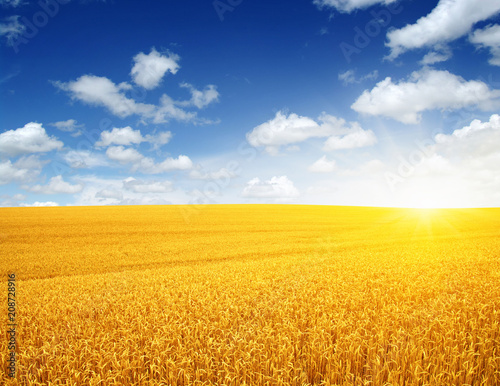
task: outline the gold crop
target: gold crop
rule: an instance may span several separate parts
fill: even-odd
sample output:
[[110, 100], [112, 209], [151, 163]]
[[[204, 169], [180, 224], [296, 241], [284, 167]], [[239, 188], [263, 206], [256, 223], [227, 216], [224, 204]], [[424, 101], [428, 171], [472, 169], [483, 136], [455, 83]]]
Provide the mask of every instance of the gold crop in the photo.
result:
[[[163, 206], [20, 208], [0, 208], [0, 265], [4, 290], [1, 296], [0, 384], [5, 385], [458, 385], [500, 385], [500, 209], [457, 209], [426, 210], [280, 205], [215, 205], [199, 207]], [[10, 381], [5, 370], [7, 355], [6, 321], [7, 275], [10, 271], [17, 274], [17, 378]]]

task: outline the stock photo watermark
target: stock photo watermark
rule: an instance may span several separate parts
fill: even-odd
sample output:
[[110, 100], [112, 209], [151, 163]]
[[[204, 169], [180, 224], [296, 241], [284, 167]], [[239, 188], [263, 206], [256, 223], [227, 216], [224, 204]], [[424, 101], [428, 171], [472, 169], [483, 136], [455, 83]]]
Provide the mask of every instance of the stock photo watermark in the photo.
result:
[[215, 0], [212, 4], [214, 9], [218, 16], [220, 21], [224, 21], [224, 14], [228, 12], [233, 12], [237, 6], [238, 6], [244, 1], [242, 0]]
[[404, 8], [396, 3], [388, 3], [385, 8], [379, 11], [370, 10], [370, 14], [374, 17], [369, 22], [368, 21], [362, 30], [359, 26], [354, 27], [354, 31], [355, 33], [352, 42], [341, 42], [339, 46], [347, 63], [351, 63], [353, 55], [361, 53], [363, 49], [369, 46], [373, 39], [374, 39], [382, 33], [383, 29], [389, 26], [392, 21], [394, 15], [400, 14]]
[[7, 331], [8, 346], [7, 369], [7, 373], [10, 378], [15, 378], [16, 370], [16, 332], [17, 322], [16, 318], [17, 316], [16, 311], [17, 307], [16, 290], [16, 277], [15, 273], [10, 273], [12, 274], [8, 274], [8, 291], [7, 304], [8, 308]]

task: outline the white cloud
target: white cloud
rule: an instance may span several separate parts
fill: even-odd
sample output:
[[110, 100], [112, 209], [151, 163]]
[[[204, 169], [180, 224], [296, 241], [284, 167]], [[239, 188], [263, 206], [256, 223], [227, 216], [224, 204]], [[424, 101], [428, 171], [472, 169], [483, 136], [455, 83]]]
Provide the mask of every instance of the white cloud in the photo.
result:
[[342, 81], [344, 85], [353, 84], [358, 84], [366, 80], [376, 80], [378, 77], [378, 72], [379, 71], [375, 70], [365, 75], [358, 79], [355, 76], [355, 71], [353, 70], [348, 70], [343, 73], [338, 74], [338, 79]]
[[184, 155], [180, 155], [178, 158], [174, 158], [170, 157], [159, 163], [157, 163], [151, 158], [147, 157], [143, 158], [138, 162], [133, 165], [132, 171], [137, 171], [141, 172], [145, 174], [158, 174], [172, 171], [177, 170], [188, 170], [192, 168], [193, 164], [190, 158]]
[[62, 156], [65, 161], [66, 161], [69, 166], [76, 169], [85, 168], [91, 168], [103, 166], [108, 166], [109, 164], [105, 158], [102, 155], [88, 151], [71, 150]]
[[500, 90], [492, 90], [482, 81], [468, 81], [447, 71], [438, 71], [425, 68], [419, 71], [414, 72], [406, 82], [393, 83], [390, 77], [380, 82], [371, 90], [365, 90], [351, 107], [357, 112], [372, 115], [389, 117], [407, 124], [415, 124], [419, 122], [423, 111], [437, 109], [458, 109], [468, 107], [475, 107], [485, 110], [490, 110], [499, 106]]
[[[264, 146], [268, 154], [274, 155], [278, 154], [280, 146], [301, 142], [313, 138], [319, 138], [330, 137], [327, 141], [327, 143], [337, 142], [341, 141], [338, 149], [352, 147], [368, 146], [374, 143], [366, 140], [364, 142], [359, 140], [353, 141], [359, 137], [367, 136], [374, 138], [373, 132], [369, 131], [364, 131], [356, 121], [349, 124], [343, 119], [339, 118], [323, 113], [318, 117], [318, 122], [308, 117], [299, 116], [296, 114], [284, 115], [280, 110], [273, 119], [256, 127], [246, 135], [247, 141], [254, 147]], [[354, 141], [361, 146], [353, 146]], [[334, 149], [329, 146], [326, 148]]]
[[249, 181], [243, 191], [241, 195], [245, 197], [262, 198], [293, 198], [299, 196], [299, 192], [295, 187], [292, 181], [289, 180], [287, 176], [282, 176], [278, 177], [274, 176], [269, 180], [262, 182], [259, 178], [255, 178]]
[[77, 124], [77, 121], [73, 119], [68, 119], [70, 120], [56, 122], [48, 124], [50, 125], [57, 128], [59, 130], [66, 132], [74, 132], [78, 129], [84, 127], [84, 125], [82, 124]]
[[0, 185], [5, 185], [14, 182], [26, 183], [33, 180], [40, 174], [43, 164], [34, 156], [27, 157], [22, 157], [13, 164], [10, 159], [2, 162], [0, 160]]
[[10, 156], [17, 156], [22, 154], [37, 153], [45, 153], [54, 150], [63, 148], [63, 143], [54, 137], [49, 137], [40, 123], [30, 122], [23, 127], [15, 130], [10, 130], [0, 134], [0, 154]]
[[149, 142], [155, 145], [156, 148], [169, 142], [172, 136], [172, 132], [161, 132], [157, 134], [149, 134], [143, 137], [140, 130], [134, 130], [128, 126], [123, 128], [113, 128], [112, 131], [105, 131], [101, 132], [100, 141], [96, 142], [94, 146], [101, 147], [106, 147], [112, 145], [123, 145], [127, 146], [144, 142]]
[[159, 86], [164, 75], [169, 72], [175, 75], [180, 67], [178, 63], [180, 59], [178, 55], [170, 53], [167, 55], [163, 55], [159, 53], [153, 48], [150, 53], [147, 55], [141, 52], [133, 58], [135, 64], [132, 69], [130, 74], [134, 82], [138, 85], [149, 90], [153, 89]]
[[30, 187], [25, 186], [23, 188], [30, 191], [35, 193], [48, 194], [74, 194], [79, 192], [83, 189], [83, 185], [79, 184], [75, 185], [71, 185], [70, 183], [64, 181], [62, 175], [57, 175], [59, 176], [52, 177], [47, 185], [43, 186], [41, 185], [37, 185]]
[[377, 143], [377, 139], [373, 131], [369, 130], [361, 130], [361, 129], [348, 134], [341, 136], [332, 136], [328, 138], [324, 145], [323, 150], [326, 151], [330, 151], [344, 149], [350, 149], [371, 146]]
[[26, 28], [25, 25], [19, 22], [20, 16], [18, 15], [14, 15], [6, 18], [0, 23], [0, 36], [5, 36], [7, 41], [7, 45], [11, 46], [15, 46], [17, 41], [23, 34]]
[[124, 83], [117, 85], [107, 78], [91, 75], [83, 75], [75, 81], [65, 82], [53, 82], [56, 87], [69, 93], [72, 99], [77, 100], [93, 105], [106, 107], [111, 113], [121, 118], [124, 118], [134, 114], [140, 115], [145, 118], [149, 118], [154, 114], [155, 106], [141, 103], [137, 103], [132, 99], [126, 97], [123, 91], [131, 89], [130, 84]]
[[498, 145], [500, 142], [500, 115], [494, 113], [488, 122], [483, 122], [477, 119], [472, 121], [470, 125], [454, 131], [451, 135], [442, 134], [438, 134], [435, 138], [437, 144], [437, 149], [441, 150], [453, 147], [454, 151], [458, 153], [463, 157], [471, 157], [475, 158], [488, 156], [494, 153], [500, 154], [500, 149]]
[[173, 186], [172, 182], [168, 181], [146, 181], [138, 180], [132, 177], [129, 177], [123, 181], [123, 187], [128, 190], [132, 191], [136, 193], [167, 193], [173, 191]]
[[331, 7], [336, 9], [341, 12], [345, 12], [349, 13], [357, 9], [362, 9], [367, 8], [376, 4], [389, 4], [394, 2], [398, 0], [314, 0], [313, 3], [319, 7]]
[[489, 61], [490, 65], [500, 66], [500, 25], [490, 25], [483, 29], [477, 30], [472, 34], [469, 38], [471, 42], [479, 47], [489, 49], [492, 56]]
[[218, 102], [219, 94], [217, 90], [215, 85], [210, 85], [206, 86], [204, 90], [198, 90], [190, 84], [186, 83], [181, 83], [179, 87], [187, 88], [190, 92], [192, 96], [190, 101], [184, 104], [193, 105], [200, 109], [208, 105], [213, 102]]
[[434, 51], [428, 52], [420, 62], [421, 64], [425, 66], [430, 65], [441, 62], [444, 62], [448, 60], [452, 57], [452, 52], [450, 48], [446, 46], [442, 46], [444, 47], [436, 47]]
[[96, 142], [95, 145], [105, 147], [113, 144], [116, 145], [124, 145], [139, 144], [144, 141], [144, 139], [141, 134], [140, 130], [134, 130], [128, 126], [123, 128], [113, 128], [112, 131], [105, 131], [101, 132], [100, 141]]
[[31, 204], [23, 203], [21, 203], [20, 206], [25, 207], [55, 207], [60, 205], [56, 202], [49, 201], [47, 202], [41, 202], [37, 201]]
[[421, 18], [414, 24], [388, 32], [387, 36], [388, 40], [387, 46], [392, 50], [388, 58], [393, 59], [397, 57], [405, 51], [425, 47], [430, 47], [455, 40], [467, 34], [477, 22], [489, 19], [500, 12], [500, 2], [497, 0], [482, 0], [479, 4], [477, 0], [440, 0], [436, 7], [427, 15]]
[[107, 157], [112, 160], [117, 161], [123, 164], [129, 163], [133, 163], [141, 161], [145, 157], [136, 150], [132, 148], [126, 148], [123, 146], [112, 146], [107, 149], [106, 152]]
[[323, 156], [311, 165], [308, 169], [310, 172], [319, 173], [330, 173], [334, 171], [336, 166], [336, 162], [334, 160], [330, 161], [328, 160], [326, 156]]

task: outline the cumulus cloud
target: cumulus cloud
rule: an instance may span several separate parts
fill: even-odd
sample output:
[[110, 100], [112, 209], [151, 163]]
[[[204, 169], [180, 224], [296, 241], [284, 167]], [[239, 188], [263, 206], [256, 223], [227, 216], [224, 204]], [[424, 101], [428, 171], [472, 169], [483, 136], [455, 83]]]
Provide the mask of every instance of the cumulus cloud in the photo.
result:
[[132, 163], [138, 162], [144, 158], [144, 156], [136, 150], [132, 148], [126, 148], [123, 146], [112, 146], [107, 149], [106, 152], [107, 157], [112, 160], [117, 161], [123, 164]]
[[0, 161], [0, 185], [5, 185], [14, 182], [26, 183], [32, 181], [40, 174], [43, 164], [39, 159], [32, 155], [28, 157], [22, 157], [14, 163], [10, 160]]
[[76, 80], [64, 83], [58, 81], [52, 83], [61, 90], [68, 92], [73, 100], [78, 100], [91, 105], [102, 106], [106, 108], [113, 114], [121, 118], [124, 118], [136, 114], [148, 119], [153, 116], [155, 110], [155, 106], [149, 104], [139, 103], [127, 97], [124, 92], [132, 87], [126, 83], [121, 83], [117, 85], [107, 78], [91, 75], [83, 75]]
[[489, 60], [489, 64], [496, 66], [500, 66], [500, 25], [490, 25], [483, 29], [476, 30], [469, 38], [471, 42], [481, 48], [489, 49], [492, 56]]
[[22, 154], [37, 153], [45, 153], [54, 150], [58, 150], [63, 147], [63, 143], [54, 137], [49, 137], [41, 124], [34, 122], [29, 122], [24, 127], [14, 130], [10, 130], [0, 134], [0, 155], [17, 156]]
[[138, 180], [132, 177], [129, 177], [123, 181], [123, 187], [128, 190], [132, 191], [136, 193], [167, 193], [173, 191], [173, 186], [172, 182], [168, 181], [148, 181]]
[[68, 182], [64, 181], [62, 175], [57, 175], [59, 176], [52, 177], [47, 185], [37, 185], [30, 187], [22, 187], [25, 189], [35, 193], [48, 194], [74, 194], [80, 192], [83, 188], [83, 184], [72, 185]]
[[333, 159], [332, 161], [328, 160], [326, 156], [325, 155], [319, 159], [311, 165], [310, 165], [308, 169], [310, 172], [317, 173], [330, 173], [334, 171], [336, 166], [336, 163]]
[[442, 151], [446, 149], [452, 148], [463, 157], [485, 157], [494, 153], [500, 154], [500, 150], [498, 146], [500, 142], [500, 115], [494, 113], [488, 122], [483, 122], [477, 119], [472, 121], [470, 125], [454, 131], [451, 135], [442, 134], [438, 134], [435, 138], [437, 144], [437, 149]]
[[299, 191], [295, 187], [292, 181], [289, 180], [287, 176], [282, 176], [278, 177], [276, 176], [266, 181], [261, 181], [259, 178], [255, 178], [249, 181], [242, 192], [242, 196], [246, 197], [261, 198], [276, 198], [278, 199], [299, 197]]
[[[86, 74], [73, 81], [66, 82], [56, 81], [52, 82], [54, 86], [68, 93], [71, 99], [91, 105], [104, 107], [117, 117], [124, 118], [137, 114], [143, 122], [151, 121], [156, 124], [165, 123], [170, 119], [192, 122], [196, 124], [207, 124], [216, 122], [198, 117], [196, 112], [186, 111], [185, 108], [190, 107], [202, 108], [209, 104], [218, 100], [219, 94], [214, 85], [208, 85], [202, 90], [198, 90], [188, 83], [183, 83], [179, 86], [190, 89], [191, 99], [184, 101], [176, 101], [164, 93], [160, 98], [159, 104], [148, 104], [139, 102], [127, 95], [127, 91], [133, 91], [134, 87], [130, 83], [124, 82], [117, 84], [105, 77]], [[140, 53], [134, 57], [134, 65], [131, 72], [133, 83], [147, 89], [153, 89], [158, 87], [167, 72], [175, 74], [179, 67], [178, 63], [179, 57], [174, 54], [162, 55], [153, 48], [150, 54]]]
[[[374, 137], [374, 134], [370, 131], [366, 133], [356, 121], [349, 124], [343, 119], [339, 118], [323, 113], [319, 116], [317, 121], [307, 117], [299, 116], [296, 114], [285, 115], [280, 110], [273, 119], [256, 127], [246, 135], [247, 140], [252, 146], [257, 147], [264, 146], [266, 150], [269, 154], [274, 155], [278, 153], [280, 146], [302, 142], [312, 138], [321, 138], [330, 137], [327, 141], [333, 142], [342, 140], [345, 136], [352, 135], [362, 136], [364, 133]], [[337, 149], [346, 148], [351, 144], [355, 144], [353, 140], [345, 140], [341, 142], [344, 146], [337, 147]], [[368, 141], [363, 145], [358, 140], [358, 144], [363, 146], [369, 145]], [[331, 146], [327, 146], [332, 150]]]
[[72, 119], [68, 119], [70, 120], [56, 122], [48, 124], [64, 132], [74, 132], [78, 129], [84, 127], [84, 125], [82, 124], [78, 124], [76, 120]]
[[134, 65], [130, 74], [135, 84], [149, 90], [153, 89], [159, 86], [165, 74], [169, 72], [175, 75], [180, 67], [178, 63], [180, 59], [178, 55], [170, 53], [166, 55], [162, 55], [153, 48], [152, 47], [151, 53], [147, 55], [141, 52], [134, 57]]
[[161, 162], [157, 163], [151, 158], [147, 157], [142, 158], [139, 162], [135, 163], [132, 168], [132, 171], [137, 171], [141, 172], [145, 174], [158, 174], [178, 170], [188, 170], [192, 168], [193, 164], [190, 158], [184, 155], [180, 155], [178, 158], [174, 158], [170, 157]]
[[477, 22], [489, 19], [500, 12], [500, 3], [496, 0], [483, 0], [479, 3], [475, 0], [440, 0], [436, 7], [427, 15], [421, 18], [414, 24], [390, 31], [387, 35], [388, 41], [386, 45], [392, 50], [388, 58], [393, 59], [397, 57], [405, 51], [425, 47], [429, 47], [453, 41], [467, 34]]
[[333, 136], [328, 138], [325, 143], [323, 149], [325, 151], [330, 151], [344, 149], [350, 149], [371, 146], [377, 143], [377, 139], [373, 131], [369, 130], [362, 130], [360, 129], [341, 137], [339, 136]]
[[467, 81], [462, 78], [447, 71], [439, 71], [426, 68], [413, 73], [408, 80], [394, 83], [390, 77], [380, 82], [371, 90], [365, 90], [350, 108], [358, 112], [371, 115], [388, 117], [407, 124], [415, 124], [419, 122], [423, 111], [437, 109], [458, 109], [468, 107], [476, 107], [483, 110], [490, 110], [499, 106], [500, 90], [490, 90], [486, 83], [479, 81]]
[[117, 145], [124, 145], [139, 144], [144, 141], [144, 139], [141, 134], [140, 130], [134, 130], [128, 126], [123, 128], [113, 128], [112, 131], [105, 131], [101, 132], [100, 141], [96, 142], [95, 145], [104, 147], [108, 146], [112, 144]]
[[186, 105], [193, 105], [200, 109], [205, 107], [213, 102], [218, 102], [219, 94], [217, 90], [215, 85], [207, 85], [203, 90], [199, 90], [195, 88], [190, 84], [186, 83], [181, 83], [180, 87], [186, 88], [190, 91], [191, 95], [190, 101], [183, 103]]
[[113, 128], [112, 131], [105, 131], [101, 132], [100, 140], [94, 144], [98, 147], [106, 147], [112, 145], [123, 145], [127, 146], [144, 142], [151, 142], [157, 147], [168, 143], [172, 136], [171, 132], [161, 132], [157, 134], [150, 134], [143, 137], [140, 130], [134, 130], [129, 126], [122, 128]]
[[340, 12], [349, 13], [357, 9], [362, 9], [367, 8], [376, 4], [388, 4], [393, 3], [398, 0], [314, 0], [313, 3], [321, 8], [326, 7], [330, 7], [334, 8]]

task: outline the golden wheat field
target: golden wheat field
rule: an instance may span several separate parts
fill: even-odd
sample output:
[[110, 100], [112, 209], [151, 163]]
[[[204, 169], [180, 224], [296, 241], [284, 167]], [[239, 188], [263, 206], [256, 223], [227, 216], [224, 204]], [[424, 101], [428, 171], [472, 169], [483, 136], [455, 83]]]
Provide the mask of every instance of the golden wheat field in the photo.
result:
[[[164, 206], [0, 208], [1, 270], [7, 299], [7, 274], [15, 272], [17, 279], [17, 377], [11, 380], [5, 371], [7, 356], [6, 322], [2, 324], [0, 384], [11, 385], [491, 385], [500, 385], [500, 209], [458, 209], [422, 210], [352, 207], [274, 205], [214, 205], [198, 207]], [[2, 301], [2, 321], [7, 319], [7, 303]]]

